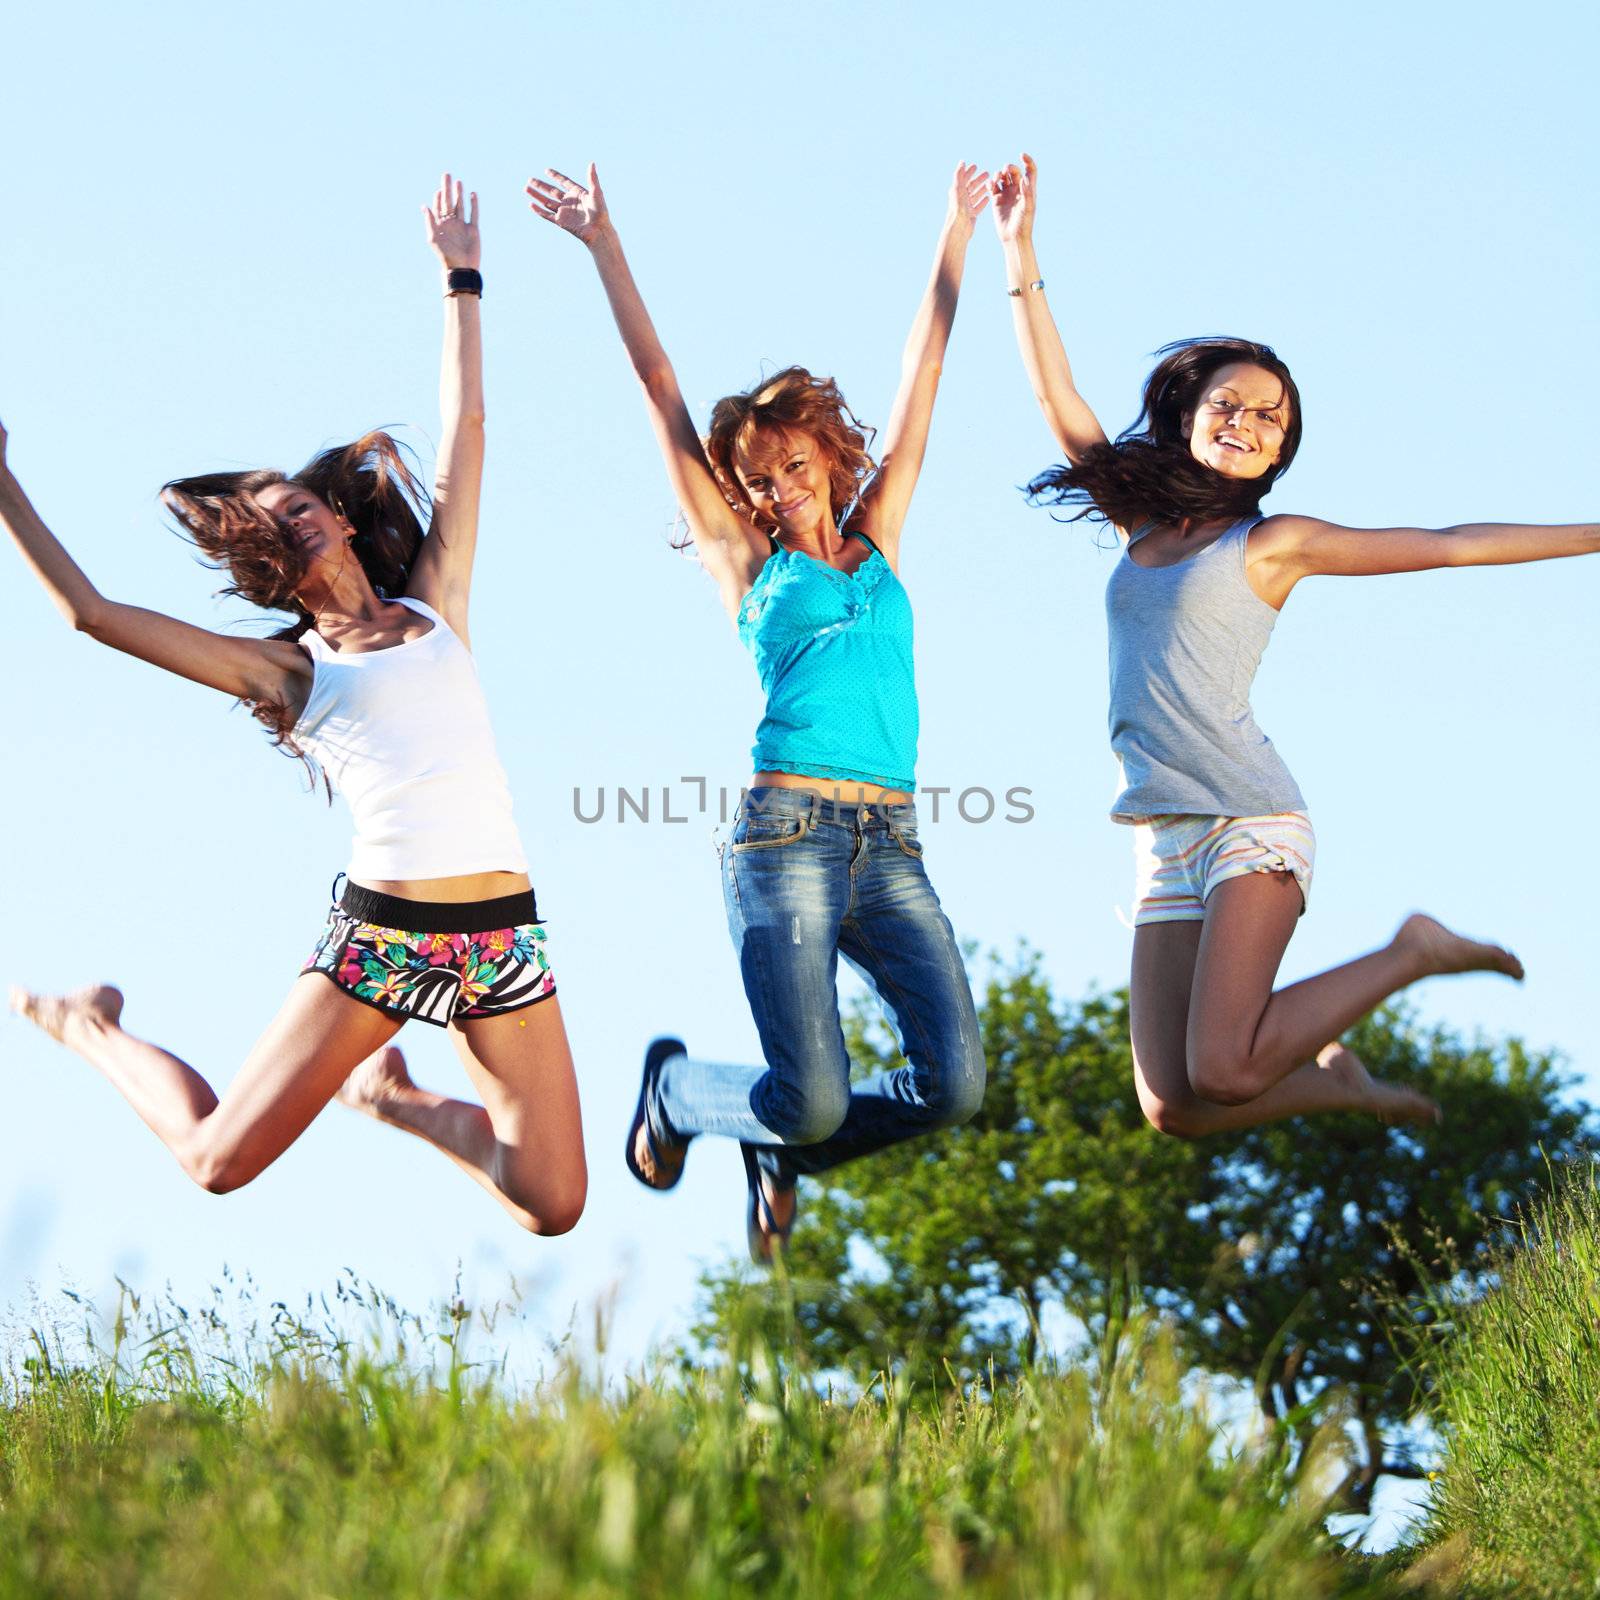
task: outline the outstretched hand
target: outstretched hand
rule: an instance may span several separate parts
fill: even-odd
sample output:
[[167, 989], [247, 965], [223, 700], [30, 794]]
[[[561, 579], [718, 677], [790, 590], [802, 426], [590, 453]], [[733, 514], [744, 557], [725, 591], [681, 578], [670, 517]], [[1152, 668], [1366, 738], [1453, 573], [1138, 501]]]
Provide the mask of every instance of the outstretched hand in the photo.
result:
[[1002, 243], [1020, 242], [1031, 237], [1036, 203], [1036, 164], [1031, 156], [1023, 153], [1020, 166], [1012, 162], [995, 175], [992, 186], [995, 227]]
[[591, 163], [588, 168], [588, 187], [548, 167], [545, 179], [531, 178], [525, 187], [533, 212], [589, 245], [610, 221], [595, 165]]
[[470, 213], [463, 203], [463, 185], [445, 172], [432, 205], [423, 207], [429, 243], [446, 268], [476, 268], [480, 265], [481, 245], [478, 227], [478, 200], [475, 192], [465, 196], [470, 203]]
[[980, 172], [974, 163], [961, 163], [956, 167], [949, 198], [951, 219], [960, 218], [970, 227], [991, 199], [990, 174], [986, 171]]

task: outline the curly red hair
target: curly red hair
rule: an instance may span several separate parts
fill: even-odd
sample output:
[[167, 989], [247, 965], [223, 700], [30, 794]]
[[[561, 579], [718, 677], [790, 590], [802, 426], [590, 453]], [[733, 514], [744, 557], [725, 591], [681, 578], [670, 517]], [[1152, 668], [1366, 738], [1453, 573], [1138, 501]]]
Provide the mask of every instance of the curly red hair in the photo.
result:
[[764, 531], [771, 532], [778, 524], [770, 517], [758, 512], [746, 494], [733, 466], [737, 449], [749, 450], [761, 434], [803, 434], [816, 441], [827, 461], [833, 516], [840, 520], [877, 469], [868, 449], [874, 432], [855, 418], [833, 378], [815, 376], [803, 367], [791, 365], [751, 389], [716, 402], [704, 444], [709, 463], [730, 505]]

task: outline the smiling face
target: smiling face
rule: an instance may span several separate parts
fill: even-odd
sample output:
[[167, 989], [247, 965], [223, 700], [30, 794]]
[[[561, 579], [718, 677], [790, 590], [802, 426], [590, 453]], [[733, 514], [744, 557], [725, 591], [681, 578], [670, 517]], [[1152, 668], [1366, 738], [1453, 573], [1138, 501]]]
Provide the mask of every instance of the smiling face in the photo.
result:
[[1265, 368], [1249, 362], [1235, 362], [1219, 368], [1210, 375], [1192, 417], [1185, 418], [1191, 456], [1226, 477], [1252, 480], [1266, 474], [1279, 460], [1290, 421], [1290, 403], [1283, 380]]
[[739, 482], [754, 509], [776, 522], [780, 531], [798, 535], [813, 532], [824, 524], [832, 526], [830, 463], [825, 450], [815, 437], [801, 432], [761, 430], [735, 444], [732, 461]]
[[267, 486], [254, 494], [256, 504], [272, 518], [286, 538], [302, 552], [307, 562], [306, 576], [300, 588], [313, 584], [324, 590], [348, 558], [348, 545], [353, 533], [348, 522], [334, 513], [317, 495], [293, 482], [279, 482]]

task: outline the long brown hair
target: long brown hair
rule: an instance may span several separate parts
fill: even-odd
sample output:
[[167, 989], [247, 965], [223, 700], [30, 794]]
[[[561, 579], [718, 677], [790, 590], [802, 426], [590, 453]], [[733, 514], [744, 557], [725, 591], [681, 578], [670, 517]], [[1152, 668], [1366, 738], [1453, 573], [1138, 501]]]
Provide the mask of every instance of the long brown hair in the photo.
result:
[[[1114, 443], [1092, 446], [1076, 463], [1053, 466], [1034, 478], [1024, 490], [1032, 502], [1076, 507], [1067, 520], [1089, 517], [1132, 532], [1144, 524], [1179, 525], [1186, 521], [1236, 520], [1259, 512], [1260, 501], [1292, 463], [1303, 433], [1300, 394], [1287, 366], [1269, 345], [1237, 338], [1211, 337], [1174, 342], [1156, 353], [1162, 358], [1145, 383], [1141, 413]], [[1278, 459], [1262, 476], [1249, 480], [1229, 478], [1193, 458], [1186, 433], [1216, 371], [1240, 361], [1260, 366], [1281, 380], [1288, 416]]]
[[768, 534], [778, 525], [774, 519], [755, 510], [733, 466], [735, 451], [741, 446], [747, 449], [759, 433], [804, 433], [816, 439], [827, 460], [833, 516], [838, 523], [877, 469], [868, 449], [875, 431], [855, 418], [833, 378], [815, 376], [803, 367], [789, 366], [749, 390], [720, 399], [714, 406], [704, 446], [710, 465], [730, 505]]
[[[236, 596], [264, 609], [290, 612], [295, 621], [271, 634], [272, 638], [296, 640], [315, 623], [295, 592], [307, 574], [307, 556], [255, 499], [259, 491], [276, 484], [293, 484], [315, 495], [356, 530], [349, 546], [374, 589], [387, 597], [403, 594], [432, 509], [405, 449], [389, 432], [375, 430], [348, 444], [323, 450], [292, 476], [274, 469], [210, 473], [171, 481], [161, 489], [161, 501], [210, 567], [227, 573], [229, 580], [218, 595]], [[248, 702], [253, 715], [273, 734], [273, 744], [294, 757], [307, 759], [292, 737], [293, 718], [284, 702]]]

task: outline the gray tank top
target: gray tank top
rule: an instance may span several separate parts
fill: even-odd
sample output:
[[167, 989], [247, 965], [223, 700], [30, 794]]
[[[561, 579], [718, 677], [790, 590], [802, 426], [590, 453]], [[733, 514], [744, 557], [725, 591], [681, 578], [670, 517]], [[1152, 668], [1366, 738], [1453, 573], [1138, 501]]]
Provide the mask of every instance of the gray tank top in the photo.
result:
[[1122, 822], [1158, 814], [1261, 815], [1304, 809], [1304, 799], [1272, 743], [1257, 726], [1249, 702], [1249, 690], [1278, 613], [1251, 590], [1245, 572], [1246, 540], [1258, 517], [1237, 522], [1212, 544], [1174, 565], [1145, 568], [1134, 562], [1125, 547], [1107, 586], [1110, 667], [1110, 727], [1112, 746], [1121, 767], [1122, 789], [1111, 813]]

